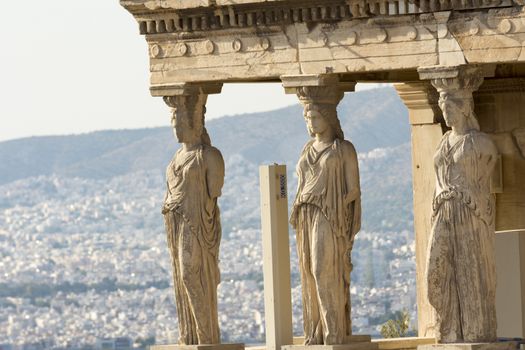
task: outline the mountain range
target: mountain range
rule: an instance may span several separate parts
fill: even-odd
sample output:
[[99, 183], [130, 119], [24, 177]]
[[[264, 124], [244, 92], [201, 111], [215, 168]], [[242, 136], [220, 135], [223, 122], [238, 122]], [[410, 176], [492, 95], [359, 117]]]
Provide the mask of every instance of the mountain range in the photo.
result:
[[[102, 131], [79, 135], [34, 137], [19, 139], [0, 143], [0, 184], [33, 176], [54, 174], [58, 175], [100, 179], [107, 178], [140, 170], [163, 169], [178, 146], [169, 127], [147, 129]], [[303, 145], [308, 139], [301, 108], [298, 104], [284, 108], [267, 112], [228, 116], [207, 122], [207, 128], [214, 145], [220, 149], [225, 158], [237, 154], [257, 164], [278, 162], [283, 163], [295, 162]], [[378, 148], [395, 147], [409, 141], [409, 129], [406, 109], [392, 88], [382, 88], [347, 94], [340, 104], [338, 109], [342, 127], [348, 139], [353, 142], [358, 152], [363, 153]], [[166, 110], [166, 119], [168, 124], [170, 113]]]

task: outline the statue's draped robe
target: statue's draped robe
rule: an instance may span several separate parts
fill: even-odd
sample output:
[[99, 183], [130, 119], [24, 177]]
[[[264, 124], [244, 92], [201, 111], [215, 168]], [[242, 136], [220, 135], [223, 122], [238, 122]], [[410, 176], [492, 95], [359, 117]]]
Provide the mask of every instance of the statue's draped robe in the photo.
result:
[[[353, 147], [348, 141], [335, 140], [333, 144], [320, 151], [315, 149], [311, 140], [304, 148], [297, 166], [297, 171], [299, 178], [298, 192], [293, 206], [290, 222], [297, 232], [297, 244], [302, 284], [303, 314], [305, 338], [305, 344], [341, 344], [346, 342], [351, 333], [351, 324], [350, 315], [351, 305], [349, 289], [350, 283], [350, 273], [352, 268], [350, 255], [354, 237], [360, 227], [361, 204], [359, 195], [354, 201], [347, 201], [347, 195], [351, 189], [347, 187], [343, 164], [355, 158], [349, 157], [350, 152], [356, 153]], [[358, 173], [354, 185], [359, 188]]]
[[433, 222], [428, 257], [427, 275], [429, 303], [436, 309], [438, 330], [442, 342], [473, 342], [494, 341], [496, 337], [496, 322], [495, 299], [496, 281], [494, 247], [495, 235], [494, 212], [494, 198], [490, 191], [490, 176], [496, 160], [496, 150], [491, 140], [485, 134], [472, 130], [453, 145], [449, 139], [450, 133], [445, 134], [434, 157], [436, 176], [436, 193], [433, 204]]
[[210, 197], [206, 179], [206, 166], [204, 160], [206, 152], [218, 152], [214, 147], [202, 145], [196, 149], [185, 154], [184, 158], [179, 150], [167, 169], [167, 184], [168, 190], [165, 203], [165, 222], [168, 244], [172, 259], [174, 284], [179, 324], [179, 343], [184, 344], [215, 344], [220, 343], [217, 309], [217, 287], [220, 280], [218, 261], [221, 232], [219, 209], [217, 205], [217, 199]]

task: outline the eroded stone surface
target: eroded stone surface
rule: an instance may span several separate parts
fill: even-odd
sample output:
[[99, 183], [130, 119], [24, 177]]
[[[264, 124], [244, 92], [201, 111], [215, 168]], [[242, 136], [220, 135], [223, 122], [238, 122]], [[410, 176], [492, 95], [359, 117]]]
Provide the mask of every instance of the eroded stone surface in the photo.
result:
[[419, 350], [516, 350], [516, 342], [498, 342], [496, 343], [471, 343], [467, 344], [463, 343], [443, 344], [436, 344], [420, 345], [416, 348]]
[[204, 125], [204, 114], [207, 95], [196, 91], [185, 94], [165, 97], [165, 101], [173, 109], [172, 124], [176, 138], [182, 145], [173, 158], [167, 169], [167, 190], [162, 211], [164, 215], [169, 250], [172, 259], [173, 277], [179, 324], [179, 343], [184, 345], [207, 344], [220, 344], [220, 338], [217, 307], [217, 287], [220, 281], [219, 262], [219, 249], [221, 237], [220, 215], [217, 203], [224, 181], [224, 162], [220, 152], [212, 146]]
[[211, 344], [189, 345], [155, 345], [150, 347], [151, 350], [244, 350], [245, 347], [244, 344], [238, 343], [227, 343], [223, 344]]
[[[176, 6], [183, 6], [184, 1], [175, 4], [169, 1], [123, 0], [121, 4], [134, 14], [151, 48], [151, 86], [181, 82], [256, 80], [277, 79], [280, 75], [337, 73], [344, 74], [357, 74], [361, 72], [414, 71], [419, 67], [432, 65], [453, 66], [469, 63], [525, 62], [525, 55], [522, 49], [525, 38], [524, 14], [520, 7], [500, 8], [511, 4], [506, 0], [491, 5], [488, 1], [474, 6], [464, 2], [469, 12], [438, 11], [421, 3], [419, 11], [409, 10], [390, 15], [394, 8], [402, 9], [402, 4], [379, 9], [379, 16], [368, 17], [378, 9], [358, 10], [355, 6], [372, 6], [366, 1], [348, 4], [335, 0], [324, 3], [319, 7], [312, 7], [305, 2], [273, 1], [249, 1], [248, 8], [245, 1], [225, 1], [188, 12]], [[476, 7], [494, 7], [489, 11], [478, 11]], [[433, 4], [447, 7], [447, 1]], [[207, 0], [192, 0], [187, 3], [202, 2]]]
[[295, 345], [283, 346], [281, 350], [375, 350], [379, 349], [377, 343], [367, 342], [353, 342], [348, 344], [326, 345]]
[[437, 316], [437, 337], [440, 343], [479, 342], [490, 342], [496, 340], [496, 302], [495, 241], [495, 199], [491, 192], [491, 174], [498, 157], [498, 152], [493, 142], [486, 134], [479, 131], [479, 124], [474, 113], [474, 104], [472, 93], [481, 85], [483, 78], [480, 70], [472, 69], [443, 70], [443, 77], [433, 79], [432, 83], [440, 93], [439, 102], [445, 122], [452, 129], [443, 136], [434, 158], [436, 177], [436, 187], [433, 205], [432, 227], [428, 255], [426, 276], [428, 285], [428, 296], [430, 304], [435, 308]]
[[301, 275], [305, 345], [334, 345], [346, 344], [351, 338], [351, 329], [350, 273], [352, 269], [351, 254], [354, 238], [361, 225], [361, 211], [359, 173], [356, 152], [353, 145], [344, 139], [337, 114], [336, 108], [344, 93], [339, 89], [337, 84], [333, 83], [326, 86], [299, 86], [296, 90], [299, 98], [304, 107], [304, 115], [308, 130], [312, 138], [304, 147], [297, 166], [297, 172], [299, 181], [297, 194], [292, 209], [290, 221], [297, 233], [297, 245]]

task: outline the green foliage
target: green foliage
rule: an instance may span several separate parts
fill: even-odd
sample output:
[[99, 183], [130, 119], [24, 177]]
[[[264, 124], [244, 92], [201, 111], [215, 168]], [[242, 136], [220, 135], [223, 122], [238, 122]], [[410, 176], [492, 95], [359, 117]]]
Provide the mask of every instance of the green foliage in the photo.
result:
[[150, 346], [155, 345], [156, 340], [155, 336], [149, 336], [151, 337], [144, 338], [140, 337], [135, 340], [135, 345], [139, 347], [141, 349], [148, 349]]
[[50, 301], [44, 298], [41, 298], [40, 297], [32, 299], [32, 302], [34, 306], [39, 307], [49, 308], [50, 306]]
[[402, 312], [398, 311], [395, 313], [395, 317], [393, 319], [389, 319], [386, 323], [383, 324], [380, 331], [383, 338], [399, 338], [408, 336], [409, 331], [410, 319], [409, 314], [407, 310], [403, 310]]

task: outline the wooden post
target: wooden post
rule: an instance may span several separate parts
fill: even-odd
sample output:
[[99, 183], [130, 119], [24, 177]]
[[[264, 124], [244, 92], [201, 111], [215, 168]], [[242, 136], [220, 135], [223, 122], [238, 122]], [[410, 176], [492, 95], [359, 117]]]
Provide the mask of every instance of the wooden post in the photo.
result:
[[262, 228], [263, 248], [264, 293], [265, 303], [266, 350], [280, 350], [282, 345], [290, 345], [293, 341], [290, 272], [290, 261], [288, 227], [288, 210], [286, 165], [260, 166], [261, 217]]

